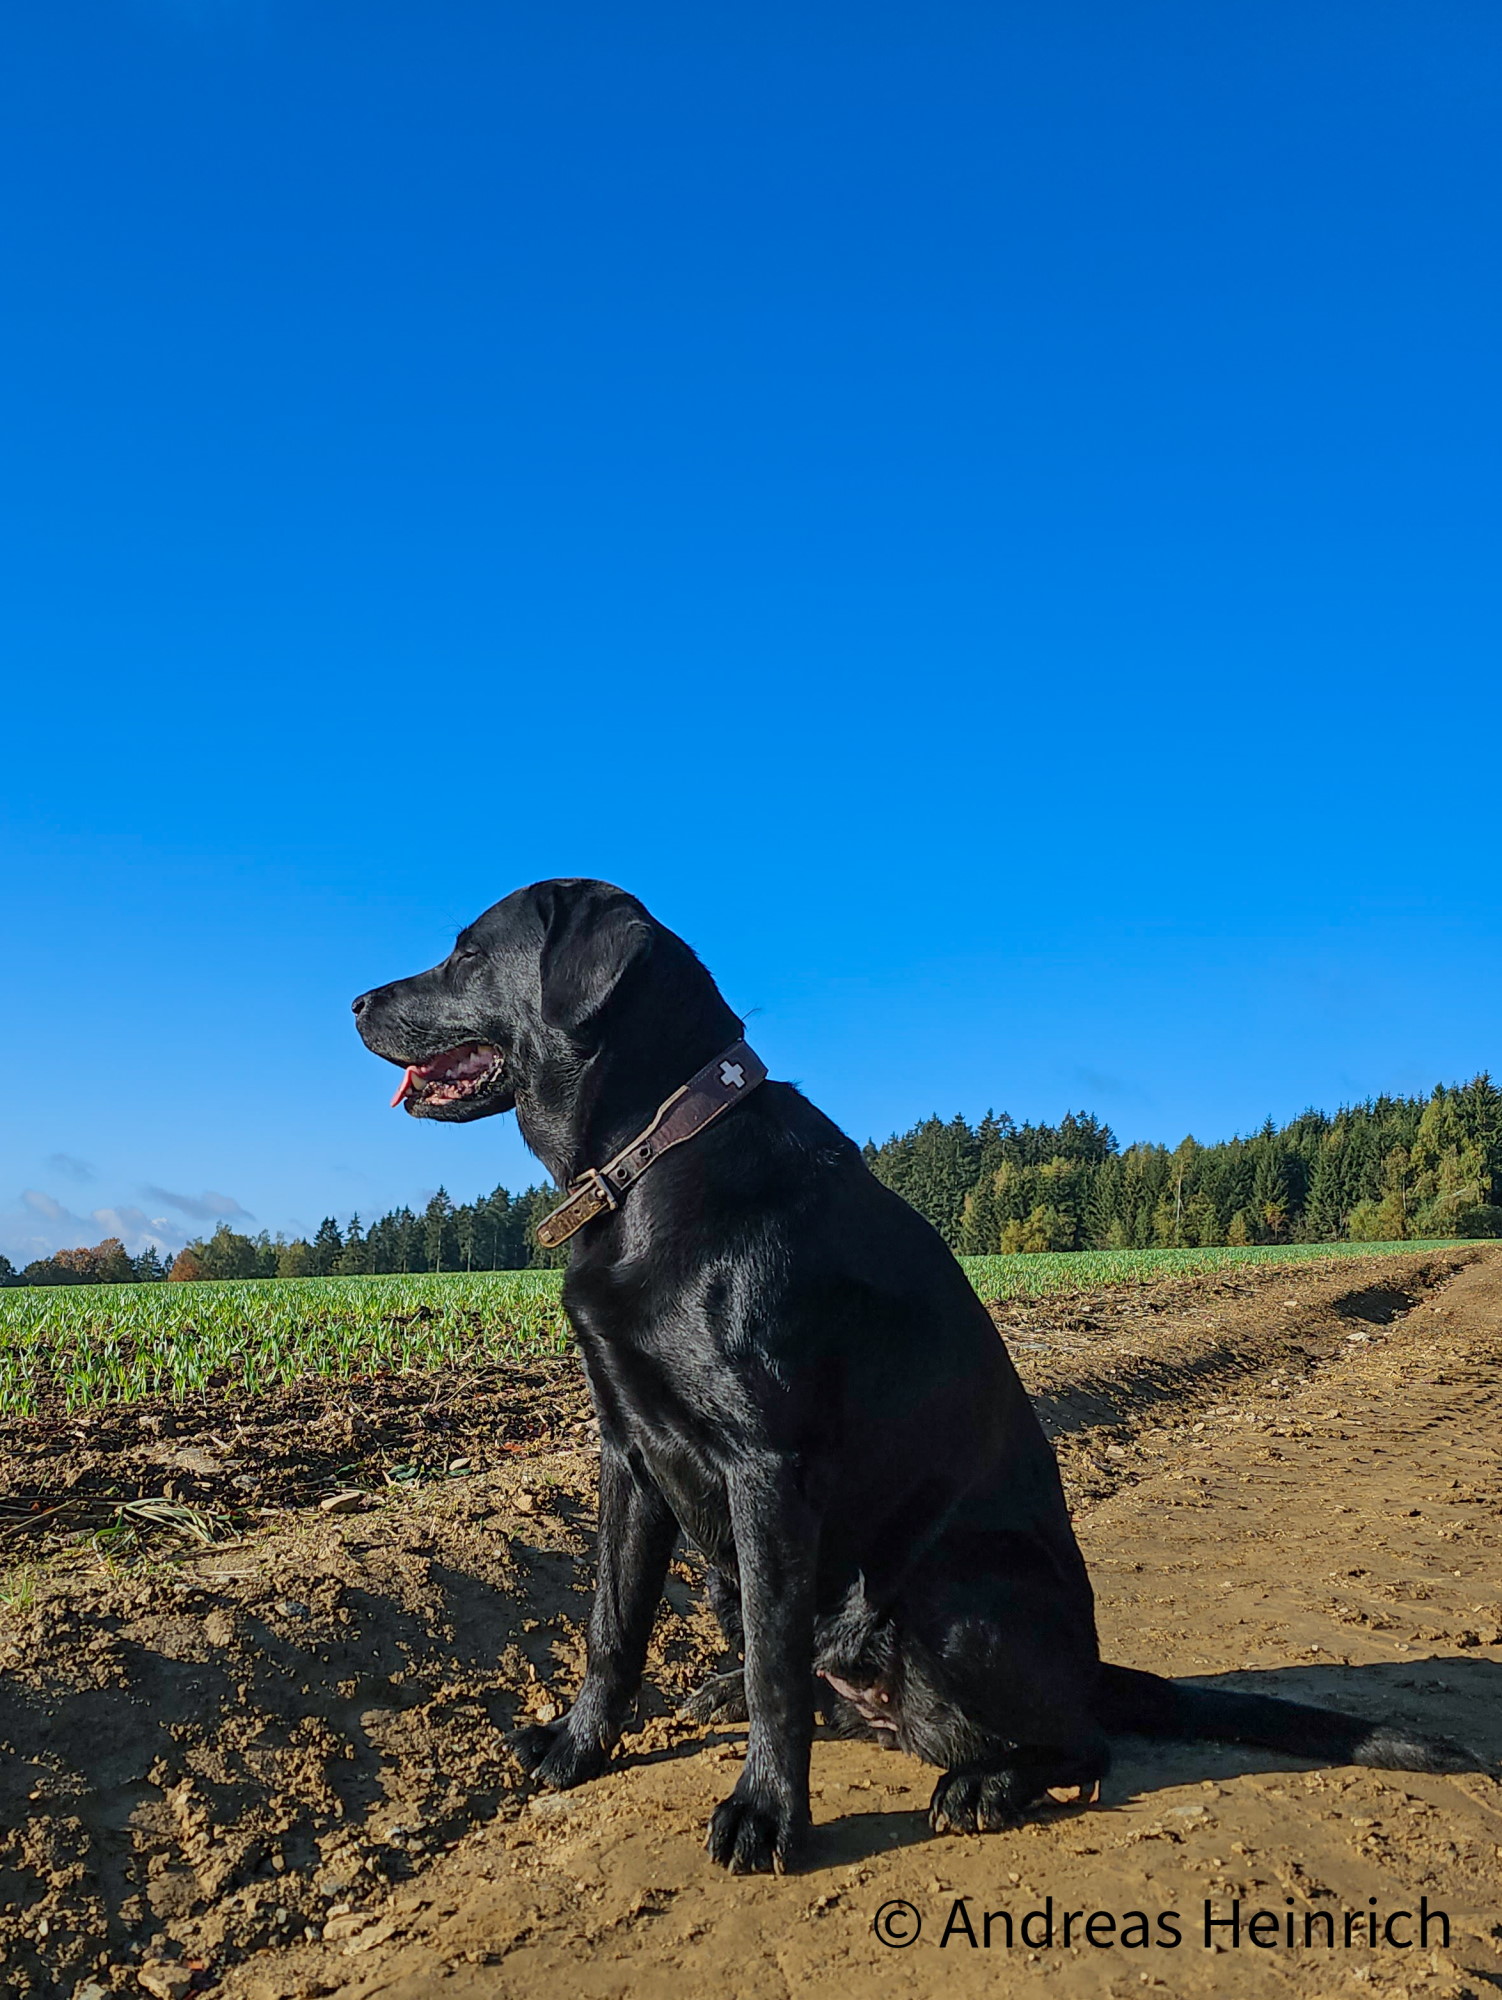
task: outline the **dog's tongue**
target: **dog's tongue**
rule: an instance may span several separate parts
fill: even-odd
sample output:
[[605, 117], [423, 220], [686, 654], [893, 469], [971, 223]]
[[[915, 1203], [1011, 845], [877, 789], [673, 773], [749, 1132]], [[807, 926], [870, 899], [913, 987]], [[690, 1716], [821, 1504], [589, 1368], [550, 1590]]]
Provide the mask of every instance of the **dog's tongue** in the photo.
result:
[[414, 1077], [417, 1075], [418, 1065], [409, 1065], [404, 1072], [402, 1080], [395, 1094], [391, 1100], [391, 1109], [399, 1106], [412, 1089]]

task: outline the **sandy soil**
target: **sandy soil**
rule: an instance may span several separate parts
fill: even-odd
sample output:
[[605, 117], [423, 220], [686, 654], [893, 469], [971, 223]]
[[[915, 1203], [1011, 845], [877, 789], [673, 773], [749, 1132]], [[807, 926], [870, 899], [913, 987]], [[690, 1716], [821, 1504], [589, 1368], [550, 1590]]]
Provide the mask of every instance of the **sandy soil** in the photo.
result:
[[[935, 1773], [898, 1753], [826, 1739], [814, 1745], [815, 1838], [798, 1876], [731, 1880], [702, 1855], [703, 1820], [734, 1782], [745, 1734], [680, 1723], [676, 1703], [719, 1659], [691, 1565], [679, 1565], [657, 1634], [641, 1725], [609, 1776], [574, 1794], [532, 1796], [503, 1745], [516, 1719], [551, 1719], [577, 1682], [589, 1582], [594, 1457], [576, 1371], [565, 1361], [459, 1379], [307, 1389], [252, 1405], [141, 1409], [0, 1428], [0, 1993], [33, 1996], [216, 1991], [233, 2000], [680, 1994], [1010, 1994], [1041, 1983], [1068, 1995], [1420, 1994], [1446, 2000], [1502, 1990], [1502, 1788], [1494, 1779], [1309, 1769], [1266, 1753], [1125, 1741], [1098, 1809], [1059, 1812], [1010, 1835], [934, 1838], [923, 1815]], [[1060, 1451], [1114, 1659], [1407, 1720], [1502, 1754], [1502, 1252], [1468, 1252], [1264, 1269], [997, 1310]], [[132, 1516], [103, 1563], [91, 1534], [142, 1494], [189, 1505], [220, 1544], [193, 1545]], [[1302, 1943], [1305, 1914], [1358, 1919], [1350, 1946]], [[1247, 1924], [1269, 1910], [1279, 1943], [1255, 1943]], [[1400, 1950], [1424, 1898], [1428, 1940]], [[1365, 1941], [1371, 1909], [1395, 1942]]]

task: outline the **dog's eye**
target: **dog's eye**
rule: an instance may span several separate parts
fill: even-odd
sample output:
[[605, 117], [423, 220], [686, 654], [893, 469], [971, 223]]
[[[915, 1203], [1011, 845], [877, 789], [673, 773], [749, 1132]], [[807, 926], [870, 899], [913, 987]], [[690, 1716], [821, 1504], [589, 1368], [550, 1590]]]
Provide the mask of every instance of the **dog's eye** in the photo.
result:
[[457, 951], [454, 955], [457, 962], [463, 962], [480, 959], [484, 954], [475, 948], [466, 948]]

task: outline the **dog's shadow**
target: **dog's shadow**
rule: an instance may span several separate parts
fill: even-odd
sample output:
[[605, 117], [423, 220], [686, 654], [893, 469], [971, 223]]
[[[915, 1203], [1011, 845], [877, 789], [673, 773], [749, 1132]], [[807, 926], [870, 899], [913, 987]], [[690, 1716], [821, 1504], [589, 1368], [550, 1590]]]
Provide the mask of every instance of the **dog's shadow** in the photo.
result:
[[[1186, 1677], [1187, 1684], [1211, 1690], [1255, 1693], [1332, 1708], [1377, 1723], [1394, 1723], [1421, 1735], [1449, 1737], [1476, 1754], [1478, 1771], [1495, 1776], [1502, 1753], [1502, 1663], [1481, 1656], [1449, 1655], [1355, 1665], [1323, 1664]], [[1320, 1761], [1270, 1750], [1216, 1741], [1156, 1741], [1123, 1735], [1114, 1743], [1115, 1759], [1104, 1797], [1115, 1804], [1183, 1784], [1266, 1773], [1322, 1769]]]
[[[1477, 1754], [1478, 1770], [1495, 1777], [1502, 1757], [1502, 1664], [1490, 1659], [1454, 1655], [1358, 1666], [1306, 1666], [1191, 1677], [1195, 1687], [1257, 1693], [1337, 1708], [1362, 1717], [1405, 1725], [1422, 1734], [1450, 1736]], [[1123, 1735], [1113, 1741], [1113, 1763], [1097, 1806], [1045, 1808], [1039, 1817], [1060, 1821], [1120, 1806], [1190, 1784], [1321, 1768], [1319, 1761], [1258, 1748], [1215, 1741], [1155, 1741]], [[806, 1865], [814, 1869], [852, 1864], [935, 1839], [923, 1808], [843, 1815], [815, 1826]]]

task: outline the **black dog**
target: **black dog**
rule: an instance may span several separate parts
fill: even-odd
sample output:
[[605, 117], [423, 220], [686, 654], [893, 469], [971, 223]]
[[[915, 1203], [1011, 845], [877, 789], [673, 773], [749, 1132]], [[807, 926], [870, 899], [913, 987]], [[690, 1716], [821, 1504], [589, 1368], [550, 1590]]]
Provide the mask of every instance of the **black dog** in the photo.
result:
[[[518, 1739], [525, 1760], [544, 1784], [566, 1789], [601, 1772], [631, 1714], [671, 1553], [681, 1532], [705, 1554], [721, 1619], [744, 1648], [744, 1679], [723, 1675], [700, 1707], [743, 1702], [750, 1735], [744, 1771], [708, 1829], [712, 1856], [735, 1870], [766, 1870], [793, 1858], [807, 1825], [813, 1667], [846, 1729], [868, 1729], [941, 1767], [929, 1815], [938, 1831], [1007, 1828], [1056, 1785], [1092, 1793], [1108, 1764], [1107, 1731], [1237, 1740], [1324, 1760], [1436, 1771], [1477, 1767], [1460, 1747], [1304, 1705], [1198, 1690], [1099, 1661], [1091, 1587], [1068, 1517], [1055, 1460], [992, 1321], [937, 1232], [869, 1173], [855, 1145], [790, 1085], [766, 1082], [654, 1162], [619, 1199], [584, 1183], [595, 1214], [575, 1235], [564, 1292], [602, 1430], [598, 1573], [584, 1684], [563, 1722]], [[563, 1187], [616, 1159], [683, 1082], [737, 1043], [743, 1028], [692, 951], [627, 894], [599, 882], [567, 879], [518, 890], [465, 930], [442, 965], [367, 993], [353, 1004], [366, 1045], [408, 1071], [397, 1097], [413, 1115], [465, 1121], [515, 1107], [525, 1139]]]

